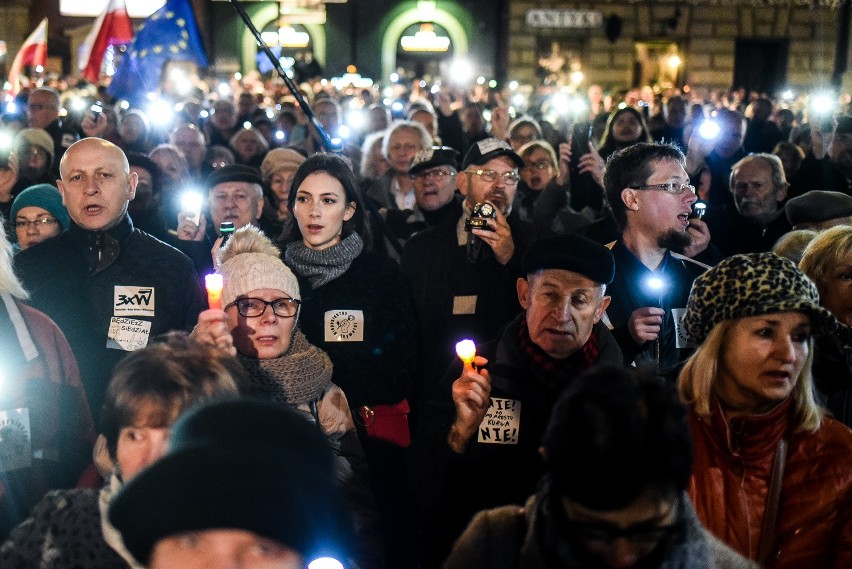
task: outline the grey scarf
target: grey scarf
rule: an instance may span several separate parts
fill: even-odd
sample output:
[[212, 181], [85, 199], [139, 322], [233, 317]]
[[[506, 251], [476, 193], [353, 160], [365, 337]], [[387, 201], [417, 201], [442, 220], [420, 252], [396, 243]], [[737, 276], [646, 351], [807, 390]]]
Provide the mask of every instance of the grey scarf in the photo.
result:
[[316, 289], [344, 274], [354, 260], [362, 252], [364, 244], [359, 235], [353, 232], [337, 244], [324, 250], [314, 250], [307, 247], [301, 240], [288, 244], [285, 253], [285, 263], [300, 276], [308, 280], [312, 288]]
[[328, 355], [323, 351], [309, 343], [301, 331], [297, 330], [293, 337], [291, 346], [284, 355], [277, 358], [261, 360], [238, 355], [240, 361], [248, 372], [251, 380], [250, 389], [253, 394], [271, 398], [279, 402], [295, 406], [320, 399], [325, 391], [330, 387], [333, 367]]

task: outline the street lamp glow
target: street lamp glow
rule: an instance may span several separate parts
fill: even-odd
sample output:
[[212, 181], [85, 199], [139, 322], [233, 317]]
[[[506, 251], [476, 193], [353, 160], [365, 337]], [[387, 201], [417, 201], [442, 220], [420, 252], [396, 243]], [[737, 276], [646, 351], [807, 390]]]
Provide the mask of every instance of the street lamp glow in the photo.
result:
[[515, 90], [518, 88], [519, 84], [518, 82], [513, 80], [514, 81], [510, 81], [509, 86], [510, 90]]
[[449, 76], [454, 82], [462, 84], [470, 82], [474, 73], [473, 65], [468, 59], [458, 58], [452, 61], [449, 68]]
[[582, 73], [583, 72], [578, 70], [571, 73], [571, 79], [572, 83], [578, 84], [582, 82], [584, 78], [584, 74]]

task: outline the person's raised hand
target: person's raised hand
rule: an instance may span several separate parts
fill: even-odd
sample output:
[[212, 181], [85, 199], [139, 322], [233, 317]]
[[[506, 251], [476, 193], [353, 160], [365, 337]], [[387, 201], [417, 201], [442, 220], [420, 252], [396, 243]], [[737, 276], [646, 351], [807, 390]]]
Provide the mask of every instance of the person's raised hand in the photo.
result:
[[199, 313], [198, 322], [191, 334], [192, 338], [199, 342], [216, 348], [224, 354], [232, 356], [236, 356], [236, 350], [227, 320], [228, 316], [223, 310], [213, 309], [209, 309]]
[[485, 220], [488, 229], [473, 229], [472, 233], [477, 236], [493, 250], [496, 260], [502, 265], [506, 265], [511, 259], [515, 251], [515, 245], [512, 236], [510, 227], [505, 217], [499, 209], [495, 207], [495, 218]]
[[455, 452], [462, 453], [476, 433], [490, 405], [491, 379], [487, 370], [480, 368], [488, 363], [488, 359], [478, 356], [474, 360], [474, 367], [464, 369], [460, 377], [453, 382], [452, 389], [452, 398], [455, 406], [456, 416], [448, 437], [448, 443]]
[[628, 321], [628, 330], [632, 338], [639, 344], [643, 344], [648, 341], [656, 340], [660, 332], [663, 317], [665, 313], [663, 309], [655, 307], [643, 307], [633, 311]]

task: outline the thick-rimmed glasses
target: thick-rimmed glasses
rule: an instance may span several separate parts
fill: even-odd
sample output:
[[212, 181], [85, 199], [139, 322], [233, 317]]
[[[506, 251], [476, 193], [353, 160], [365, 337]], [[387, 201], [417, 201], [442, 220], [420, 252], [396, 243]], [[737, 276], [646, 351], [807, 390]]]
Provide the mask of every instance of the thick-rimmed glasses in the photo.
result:
[[37, 229], [40, 230], [59, 222], [56, 219], [51, 217], [44, 217], [33, 220], [19, 219], [15, 219], [15, 227], [18, 229], [24, 229], [32, 226]]
[[286, 318], [290, 318], [295, 316], [298, 310], [300, 304], [300, 300], [288, 297], [279, 298], [272, 301], [267, 301], [260, 299], [247, 297], [238, 299], [228, 306], [236, 306], [239, 314], [244, 317], [249, 318], [256, 318], [262, 316], [265, 312], [268, 306], [271, 306], [274, 314], [279, 317]]
[[695, 194], [696, 190], [695, 186], [678, 182], [669, 182], [667, 183], [655, 184], [636, 186], [636, 189], [643, 190], [655, 190], [677, 195], [681, 195], [688, 190]]
[[500, 173], [490, 169], [478, 169], [476, 170], [469, 170], [465, 171], [467, 174], [480, 176], [484, 180], [490, 183], [495, 183], [500, 177], [508, 185], [517, 185], [521, 177], [517, 173], [512, 171]]

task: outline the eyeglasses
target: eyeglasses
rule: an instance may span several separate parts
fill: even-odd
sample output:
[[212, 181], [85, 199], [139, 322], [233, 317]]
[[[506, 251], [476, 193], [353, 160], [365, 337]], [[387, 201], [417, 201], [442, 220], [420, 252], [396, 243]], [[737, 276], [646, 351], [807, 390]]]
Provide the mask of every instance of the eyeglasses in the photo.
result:
[[418, 179], [425, 180], [431, 178], [441, 181], [448, 177], [454, 177], [456, 173], [450, 170], [436, 169], [434, 170], [430, 170], [419, 172], [410, 176], [413, 179]]
[[548, 161], [541, 161], [532, 164], [528, 164], [524, 166], [524, 170], [543, 170], [548, 169], [553, 167], [552, 163]]
[[498, 177], [502, 179], [507, 185], [516, 185], [520, 179], [520, 177], [517, 173], [512, 171], [501, 173], [488, 169], [477, 169], [479, 170], [465, 171], [467, 174], [476, 175], [488, 182], [493, 183], [497, 181]]
[[50, 225], [58, 223], [57, 219], [50, 217], [43, 217], [31, 221], [24, 219], [15, 219], [15, 227], [18, 229], [23, 229], [27, 228], [31, 225], [37, 229], [45, 228]]
[[596, 524], [572, 521], [566, 521], [567, 529], [579, 540], [587, 543], [610, 544], [621, 538], [637, 545], [655, 545], [674, 532], [678, 528], [678, 523], [661, 526], [650, 523], [640, 524], [626, 528], [622, 528], [608, 524]]
[[271, 306], [274, 314], [279, 317], [286, 318], [290, 318], [295, 316], [298, 310], [300, 304], [300, 300], [287, 297], [281, 298], [271, 301], [265, 301], [261, 299], [247, 297], [238, 299], [227, 306], [236, 306], [239, 314], [244, 317], [249, 318], [254, 318], [262, 316], [265, 312], [268, 306]]
[[683, 194], [684, 192], [688, 190], [695, 194], [696, 190], [695, 186], [688, 184], [684, 184], [677, 182], [668, 182], [668, 183], [644, 185], [640, 186], [636, 186], [636, 189], [643, 190], [657, 190], [672, 194], [679, 195]]

